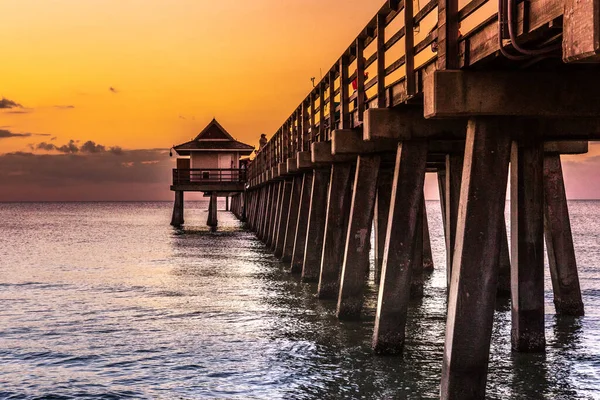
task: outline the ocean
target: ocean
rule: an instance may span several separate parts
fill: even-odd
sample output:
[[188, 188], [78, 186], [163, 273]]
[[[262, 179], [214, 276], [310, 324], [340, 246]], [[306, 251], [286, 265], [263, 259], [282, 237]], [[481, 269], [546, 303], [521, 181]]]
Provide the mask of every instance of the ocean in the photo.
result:
[[[427, 204], [435, 271], [426, 278], [424, 299], [411, 303], [405, 351], [402, 357], [375, 356], [370, 349], [376, 302], [376, 287], [369, 283], [365, 313], [361, 322], [340, 322], [335, 316], [335, 302], [315, 299], [316, 284], [302, 283], [227, 211], [219, 212], [219, 229], [212, 233], [206, 226], [206, 202], [186, 202], [185, 229], [169, 227], [172, 202], [111, 203], [0, 203], [0, 399], [192, 399], [201, 398], [246, 399], [429, 399], [438, 398], [445, 324], [445, 254], [439, 202], [429, 200]], [[586, 316], [580, 318], [555, 316], [549, 274], [546, 269], [546, 330], [547, 350], [545, 354], [516, 354], [510, 350], [510, 303], [499, 301], [495, 317], [487, 389], [489, 399], [600, 399], [600, 201], [571, 201], [569, 205]]]

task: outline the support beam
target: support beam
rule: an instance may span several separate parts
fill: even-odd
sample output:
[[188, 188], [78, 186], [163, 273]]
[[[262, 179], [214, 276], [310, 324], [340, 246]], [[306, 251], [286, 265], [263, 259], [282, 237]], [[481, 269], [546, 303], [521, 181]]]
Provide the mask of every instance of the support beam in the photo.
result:
[[466, 130], [467, 119], [436, 120], [434, 119], [430, 120], [423, 118], [423, 107], [404, 106], [393, 108], [374, 108], [366, 110], [364, 115], [363, 130], [363, 139], [366, 141], [373, 141], [394, 139], [398, 141], [423, 138], [433, 139], [437, 138], [450, 139], [464, 139]]
[[600, 113], [600, 80], [597, 80], [597, 71], [581, 71], [575, 73], [528, 71], [461, 71], [439, 70], [430, 74], [425, 78], [423, 91], [424, 95], [424, 114], [425, 118], [443, 117], [486, 116], [557, 117], [597, 117]]
[[387, 169], [381, 169], [378, 181], [374, 220], [375, 238], [375, 261], [374, 282], [379, 285], [381, 277], [382, 267], [384, 256], [384, 252], [391, 197], [394, 171]]
[[287, 216], [286, 233], [283, 250], [282, 261], [287, 262], [291, 261], [294, 249], [294, 245], [296, 238], [297, 223], [300, 210], [300, 203], [302, 192], [302, 187], [303, 175], [296, 175], [293, 179], [289, 210]]
[[441, 387], [441, 399], [484, 399], [498, 275], [499, 236], [503, 219], [511, 141], [507, 128], [499, 118], [471, 118], [468, 124], [466, 146], [459, 207], [456, 242], [448, 307]]
[[350, 213], [346, 237], [337, 307], [337, 318], [349, 320], [359, 319], [364, 301], [364, 290], [369, 274], [369, 260], [370, 242], [377, 187], [377, 183], [381, 161], [381, 156], [375, 155], [358, 155], [353, 187]]
[[459, 201], [461, 190], [461, 185], [463, 165], [463, 155], [454, 154], [446, 156], [446, 164], [445, 173], [446, 179], [445, 196], [445, 220], [447, 267], [447, 283], [449, 287], [451, 281], [452, 271], [452, 264], [454, 256], [454, 252], [456, 239], [456, 229], [458, 217]]
[[330, 177], [330, 169], [314, 169], [313, 174], [312, 191], [309, 212], [309, 221], [307, 231], [302, 272], [302, 280], [308, 282], [318, 280], [320, 271], [327, 208], [327, 197], [329, 189]]
[[271, 212], [270, 230], [270, 234], [269, 238], [268, 245], [273, 252], [277, 242], [279, 222], [281, 207], [281, 203], [283, 198], [282, 191], [284, 185], [284, 181], [279, 181], [274, 184], [275, 196], [275, 200], [276, 200], [273, 204], [273, 208]]
[[302, 177], [302, 189], [300, 201], [300, 207], [296, 230], [294, 246], [294, 250], [292, 255], [291, 268], [291, 273], [301, 273], [304, 259], [304, 253], [310, 213], [310, 204], [312, 192], [313, 171], [306, 171]]
[[414, 244], [413, 252], [414, 252], [411, 262], [411, 271], [410, 294], [410, 299], [421, 299], [424, 295], [424, 273], [423, 264], [424, 256], [423, 252], [424, 248], [423, 225], [423, 211], [424, 202], [422, 193], [420, 203], [418, 206], [418, 216], [416, 222]]
[[286, 235], [287, 231], [287, 217], [289, 212], [291, 195], [293, 187], [291, 180], [286, 180], [282, 182], [281, 205], [279, 213], [277, 228], [277, 238], [274, 253], [277, 258], [281, 258], [283, 254], [283, 249]]
[[184, 191], [175, 191], [175, 197], [173, 210], [171, 224], [172, 226], [179, 227], [184, 223]]
[[325, 232], [324, 236], [318, 290], [318, 297], [322, 299], [329, 298], [335, 298], [338, 293], [340, 276], [344, 254], [344, 241], [346, 237], [351, 201], [352, 177], [352, 164], [348, 163], [332, 164], [327, 206], [327, 212], [325, 224]]
[[527, 142], [513, 142], [511, 156], [511, 244], [512, 254], [511, 267], [512, 349], [516, 351], [529, 352], [539, 352], [545, 349], [544, 317], [544, 273], [543, 218], [543, 151], [541, 142], [535, 138], [535, 132], [531, 132], [533, 137]]
[[600, 5], [597, 1], [591, 0], [566, 0], [564, 4], [563, 29], [563, 39], [562, 43], [563, 57], [563, 62], [600, 62]]
[[413, 261], [416, 235], [423, 235], [417, 228], [423, 191], [427, 152], [427, 141], [406, 141], [399, 143], [395, 166], [390, 207], [385, 245], [382, 274], [382, 280], [379, 287], [379, 293], [373, 340], [373, 347], [376, 353], [385, 354], [397, 354], [401, 352], [404, 346], [406, 322], [412, 272], [411, 267]]
[[207, 224], [208, 226], [213, 228], [217, 227], [218, 223], [217, 212], [217, 196], [216, 192], [212, 192], [210, 195], [209, 208], [208, 213]]
[[434, 265], [432, 253], [428, 221], [427, 216], [427, 210], [425, 198], [423, 195], [422, 215], [423, 237], [423, 271], [430, 272], [434, 270]]
[[560, 157], [558, 154], [544, 156], [544, 176], [545, 210], [544, 214], [546, 243], [553, 288], [556, 313], [562, 315], [584, 316], [584, 306], [582, 300], [572, 236]]

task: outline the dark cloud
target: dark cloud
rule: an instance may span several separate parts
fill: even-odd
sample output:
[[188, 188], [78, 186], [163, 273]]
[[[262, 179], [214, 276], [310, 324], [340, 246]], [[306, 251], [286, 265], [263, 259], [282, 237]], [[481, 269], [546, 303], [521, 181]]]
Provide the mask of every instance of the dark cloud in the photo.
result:
[[40, 142], [42, 143], [38, 143], [36, 147], [35, 145], [35, 149], [43, 150], [47, 151], [51, 151], [55, 149], [56, 148], [55, 145], [45, 142]]
[[93, 141], [86, 141], [80, 148], [81, 151], [85, 153], [98, 153], [105, 152], [106, 150], [105, 146], [98, 144], [97, 144]]
[[57, 137], [55, 136], [49, 139], [52, 141], [53, 141], [57, 139]]
[[0, 129], [0, 138], [20, 137], [30, 137], [31, 135], [31, 133], [14, 133], [8, 130], [4, 129]]
[[50, 136], [50, 134], [32, 133], [16, 133], [6, 129], [0, 129], [0, 139], [4, 138], [19, 137], [43, 136]]
[[0, 100], [0, 109], [22, 108], [23, 108], [22, 105], [19, 104], [9, 99], [2, 97]]
[[[38, 143], [34, 148], [38, 150], [49, 151], [55, 151], [67, 154], [76, 154], [80, 152], [86, 154], [109, 153], [116, 155], [121, 155], [125, 152], [121, 147], [117, 146], [107, 147], [90, 140], [86, 141], [82, 146], [78, 146], [79, 140], [71, 140], [66, 144], [59, 146], [52, 143], [44, 142]], [[56, 139], [56, 137], [49, 139], [52, 141]]]
[[62, 109], [73, 109], [76, 107], [73, 105], [56, 105], [52, 107], [55, 107], [53, 108]]
[[33, 109], [26, 108], [28, 109], [22, 108], [24, 109], [6, 111], [5, 113], [8, 114], [28, 114], [33, 112]]
[[110, 88], [109, 86], [109, 91], [116, 94], [117, 93], [119, 92], [117, 89], [111, 86]]
[[17, 152], [0, 155], [0, 186], [23, 185], [40, 185], [44, 187], [61, 186], [70, 186], [79, 184], [128, 183], [155, 183], [164, 182], [167, 189], [173, 161], [168, 156], [168, 150], [161, 149], [127, 150], [121, 150], [121, 157], [115, 157], [108, 151], [84, 154], [80, 153], [58, 154], [38, 154], [26, 152]]
[[74, 140], [70, 140], [69, 143], [66, 144], [59, 147], [56, 147], [56, 150], [60, 152], [69, 154], [74, 154], [79, 152], [79, 149]]

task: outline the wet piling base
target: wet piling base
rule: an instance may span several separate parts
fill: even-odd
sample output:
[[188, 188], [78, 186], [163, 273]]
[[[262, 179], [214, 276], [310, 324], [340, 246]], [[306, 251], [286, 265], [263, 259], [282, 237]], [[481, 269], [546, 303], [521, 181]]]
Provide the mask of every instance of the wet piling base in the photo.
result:
[[184, 223], [184, 191], [175, 191], [175, 197], [172, 216], [171, 223], [172, 226], [179, 227]]
[[211, 193], [210, 197], [209, 206], [208, 212], [207, 225], [214, 228], [218, 226], [217, 209], [217, 194], [215, 193]]

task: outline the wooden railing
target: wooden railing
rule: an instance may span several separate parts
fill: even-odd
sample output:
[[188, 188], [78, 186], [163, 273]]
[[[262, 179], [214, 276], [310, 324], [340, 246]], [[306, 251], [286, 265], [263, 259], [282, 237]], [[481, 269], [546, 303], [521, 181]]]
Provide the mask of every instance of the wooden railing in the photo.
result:
[[195, 168], [193, 169], [173, 169], [173, 185], [212, 183], [246, 183], [247, 173], [246, 169], [209, 169]]
[[249, 168], [249, 180], [285, 161], [299, 151], [309, 151], [311, 142], [330, 140], [333, 129], [349, 129], [361, 126], [365, 109], [376, 107], [392, 107], [406, 102], [419, 95], [423, 77], [432, 70], [453, 69], [470, 67], [500, 50], [498, 15], [499, 2], [504, 8], [508, 1], [515, 2], [516, 24], [515, 28], [521, 38], [529, 38], [534, 30], [539, 41], [539, 30], [550, 38], [556, 34], [556, 21], [562, 14], [563, 0], [549, 0], [533, 2], [528, 6], [516, 0], [426, 0], [422, 3], [400, 0], [388, 0], [381, 8], [313, 89], [277, 130], [266, 145], [259, 150]]

